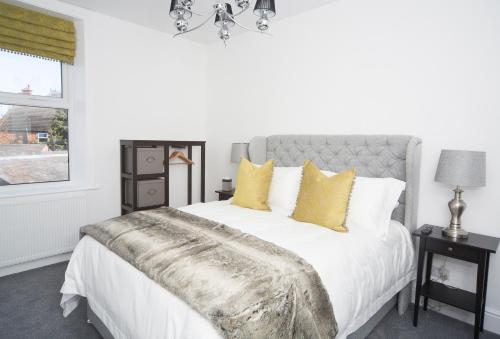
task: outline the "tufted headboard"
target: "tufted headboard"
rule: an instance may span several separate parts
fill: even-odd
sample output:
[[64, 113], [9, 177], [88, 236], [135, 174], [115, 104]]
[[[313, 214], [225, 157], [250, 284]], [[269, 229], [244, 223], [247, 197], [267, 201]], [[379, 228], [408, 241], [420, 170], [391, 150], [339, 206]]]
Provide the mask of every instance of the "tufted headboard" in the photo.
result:
[[392, 218], [403, 223], [411, 232], [416, 228], [418, 203], [420, 168], [421, 140], [417, 137], [397, 135], [275, 135], [267, 137], [254, 137], [250, 143], [249, 152], [251, 161], [261, 164], [270, 159], [275, 160], [275, 166], [285, 167], [302, 166], [305, 160], [311, 160], [321, 169], [337, 172], [354, 167], [359, 176], [370, 177], [392, 177], [406, 182], [406, 188], [399, 200], [400, 204], [393, 212]]

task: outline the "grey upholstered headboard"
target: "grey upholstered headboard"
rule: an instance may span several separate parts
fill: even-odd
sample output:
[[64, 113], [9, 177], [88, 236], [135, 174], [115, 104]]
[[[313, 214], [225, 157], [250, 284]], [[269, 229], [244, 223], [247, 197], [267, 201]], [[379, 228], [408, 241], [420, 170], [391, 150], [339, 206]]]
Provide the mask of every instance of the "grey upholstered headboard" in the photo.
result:
[[301, 166], [305, 160], [311, 160], [322, 169], [336, 172], [355, 167], [359, 176], [370, 177], [393, 177], [400, 180], [406, 181], [406, 189], [399, 200], [400, 204], [393, 212], [392, 218], [401, 222], [412, 232], [416, 227], [418, 202], [420, 167], [421, 139], [411, 136], [389, 135], [276, 135], [267, 137], [255, 137], [251, 140], [249, 151], [251, 160], [256, 163], [263, 163], [272, 158], [275, 162], [275, 166], [285, 167], [296, 166]]

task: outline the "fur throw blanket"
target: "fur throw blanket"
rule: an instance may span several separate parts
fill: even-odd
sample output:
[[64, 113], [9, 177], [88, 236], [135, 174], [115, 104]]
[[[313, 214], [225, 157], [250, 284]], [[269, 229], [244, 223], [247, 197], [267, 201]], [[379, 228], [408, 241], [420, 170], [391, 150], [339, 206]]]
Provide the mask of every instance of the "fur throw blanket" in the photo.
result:
[[82, 235], [89, 235], [115, 253], [163, 287], [180, 298], [210, 321], [222, 336], [228, 338], [335, 338], [338, 329], [329, 297], [317, 273], [313, 267], [295, 254], [266, 241], [227, 226], [168, 207], [138, 212], [80, 228]]

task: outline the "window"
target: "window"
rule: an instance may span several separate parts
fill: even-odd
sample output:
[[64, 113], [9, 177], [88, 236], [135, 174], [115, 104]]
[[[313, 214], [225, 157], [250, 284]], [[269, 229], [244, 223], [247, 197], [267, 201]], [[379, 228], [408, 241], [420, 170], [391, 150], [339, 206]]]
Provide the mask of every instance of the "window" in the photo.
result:
[[38, 131], [37, 136], [38, 143], [46, 143], [48, 141], [48, 137], [49, 133], [45, 132], [39, 132]]
[[69, 181], [69, 108], [65, 83], [65, 73], [66, 65], [60, 62], [12, 53], [0, 50], [0, 118], [0, 186], [35, 183], [65, 181]]
[[0, 87], [1, 92], [41, 96], [62, 97], [62, 67], [61, 62], [49, 60], [28, 56], [8, 52], [4, 51], [0, 51], [0, 68], [1, 72]]

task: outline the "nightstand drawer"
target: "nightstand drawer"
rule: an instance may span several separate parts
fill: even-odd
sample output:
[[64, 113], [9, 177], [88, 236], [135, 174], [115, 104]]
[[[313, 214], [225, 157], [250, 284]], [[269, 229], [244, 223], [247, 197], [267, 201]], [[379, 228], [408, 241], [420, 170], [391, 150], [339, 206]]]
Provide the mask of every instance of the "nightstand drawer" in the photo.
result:
[[479, 257], [478, 252], [472, 249], [462, 246], [454, 244], [450, 244], [450, 242], [445, 242], [437, 240], [431, 239], [427, 239], [427, 250], [434, 253], [475, 263], [478, 263]]

